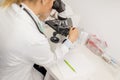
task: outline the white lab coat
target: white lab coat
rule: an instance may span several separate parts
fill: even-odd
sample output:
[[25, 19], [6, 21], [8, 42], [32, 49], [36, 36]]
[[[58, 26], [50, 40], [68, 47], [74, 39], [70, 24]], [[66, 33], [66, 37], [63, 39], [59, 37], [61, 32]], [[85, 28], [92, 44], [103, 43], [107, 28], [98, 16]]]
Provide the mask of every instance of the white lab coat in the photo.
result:
[[[56, 47], [55, 53], [52, 53], [47, 39], [44, 35], [39, 32], [35, 24], [28, 14], [21, 8], [16, 4], [12, 4], [12, 6], [7, 9], [0, 9], [0, 80], [43, 80], [43, 78], [42, 74], [41, 74], [33, 68], [33, 64], [35, 63], [43, 66], [47, 68], [48, 68], [58, 60], [63, 58], [69, 51], [69, 49], [64, 43], [62, 44], [57, 48]], [[24, 6], [36, 19], [38, 21], [37, 17], [28, 7], [24, 5]]]

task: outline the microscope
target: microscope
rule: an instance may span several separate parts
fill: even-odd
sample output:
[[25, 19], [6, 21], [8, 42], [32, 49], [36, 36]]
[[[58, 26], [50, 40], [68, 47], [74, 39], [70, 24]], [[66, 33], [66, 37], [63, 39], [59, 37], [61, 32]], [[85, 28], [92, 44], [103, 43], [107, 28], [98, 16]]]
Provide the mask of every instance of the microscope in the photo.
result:
[[54, 34], [53, 35], [50, 39], [52, 42], [57, 43], [59, 42], [59, 38], [55, 36], [58, 34], [59, 34], [63, 36], [67, 37], [67, 36], [69, 33], [70, 27], [72, 27], [72, 22], [71, 18], [67, 18], [66, 16], [62, 16], [62, 14], [65, 15], [64, 13], [65, 9], [65, 4], [60, 0], [55, 0], [53, 4], [52, 10], [53, 9], [54, 9], [58, 12], [58, 16], [57, 14], [58, 18], [54, 20], [48, 20], [44, 22], [53, 29], [56, 31], [52, 33]]

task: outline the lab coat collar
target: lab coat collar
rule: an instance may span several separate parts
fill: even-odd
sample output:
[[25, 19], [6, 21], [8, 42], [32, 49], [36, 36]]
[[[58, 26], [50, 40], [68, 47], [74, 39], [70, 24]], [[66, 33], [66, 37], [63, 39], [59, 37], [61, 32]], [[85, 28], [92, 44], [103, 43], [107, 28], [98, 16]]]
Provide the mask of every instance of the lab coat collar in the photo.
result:
[[[23, 11], [23, 8], [25, 8], [31, 14], [31, 16], [33, 16], [34, 19], [34, 18], [38, 25], [38, 24], [40, 29], [43, 29], [44, 32], [43, 24], [45, 24], [40, 20], [36, 14], [26, 5], [24, 3], [21, 3], [22, 6], [21, 8], [20, 6], [14, 3], [12, 6], [12, 7], [17, 14], [22, 14], [22, 15], [25, 15], [25, 14], [23, 14], [22, 10]], [[26, 17], [28, 16], [28, 13]], [[25, 11], [24, 11], [25, 12]], [[33, 21], [32, 21], [33, 22]]]
[[[39, 27], [42, 32], [44, 32], [44, 25], [43, 27], [44, 23], [36, 16], [38, 15], [35, 15], [35, 14], [28, 6], [23, 3], [21, 3], [22, 7], [21, 7], [18, 5], [14, 3], [15, 4], [11, 4], [13, 5], [11, 6], [13, 10], [12, 9], [12, 14], [14, 12], [15, 15], [14, 16], [16, 15], [16, 17], [19, 17], [17, 15], [19, 15], [20, 16], [21, 14], [22, 18], [23, 18], [30, 23], [34, 23], [32, 19], [30, 19], [30, 16], [22, 9], [25, 8], [35, 20]], [[24, 17], [22, 16], [24, 15]], [[11, 14], [11, 13], [10, 12], [10, 14]], [[37, 28], [36, 27], [36, 29], [37, 29]]]
[[36, 14], [29, 8], [28, 7], [28, 6], [23, 3], [21, 3], [22, 7], [22, 10], [24, 8], [28, 10], [30, 14], [34, 17], [36, 21], [42, 24], [42, 20], [41, 22], [40, 20]]
[[24, 8], [28, 10], [29, 12], [34, 18], [38, 24], [40, 29], [41, 29], [43, 30], [40, 30], [44, 32], [43, 28], [44, 30], [43, 25], [44, 23], [41, 21], [40, 20], [36, 14], [29, 8], [28, 7], [28, 6], [23, 3], [21, 3], [22, 7], [22, 10]]

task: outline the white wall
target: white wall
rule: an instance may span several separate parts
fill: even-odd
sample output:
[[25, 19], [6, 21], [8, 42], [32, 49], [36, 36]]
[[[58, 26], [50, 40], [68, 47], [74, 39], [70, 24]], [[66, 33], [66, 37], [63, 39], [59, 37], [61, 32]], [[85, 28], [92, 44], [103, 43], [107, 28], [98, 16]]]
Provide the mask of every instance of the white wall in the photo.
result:
[[87, 31], [91, 33], [92, 33], [96, 34], [102, 38], [107, 41], [108, 45], [108, 50], [107, 52], [115, 58], [120, 61], [120, 0], [66, 0], [67, 3], [72, 7], [74, 12], [78, 14], [80, 14], [81, 18], [81, 23], [80, 21], [81, 27], [82, 27]]

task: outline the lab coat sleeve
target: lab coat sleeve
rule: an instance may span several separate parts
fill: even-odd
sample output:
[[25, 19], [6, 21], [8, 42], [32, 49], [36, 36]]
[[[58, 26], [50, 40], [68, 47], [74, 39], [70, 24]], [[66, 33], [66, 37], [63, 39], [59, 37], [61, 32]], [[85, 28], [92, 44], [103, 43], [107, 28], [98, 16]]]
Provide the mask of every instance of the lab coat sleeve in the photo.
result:
[[64, 44], [59, 44], [61, 45], [57, 47], [54, 53], [52, 52], [49, 44], [46, 38], [41, 38], [43, 39], [38, 39], [40, 40], [36, 42], [32, 42], [32, 44], [30, 43], [31, 44], [24, 49], [26, 50], [21, 50], [25, 52], [23, 53], [27, 53], [27, 56], [29, 56], [29, 60], [32, 60], [33, 64], [35, 63], [39, 65], [43, 66], [47, 68], [53, 64], [57, 62], [55, 61], [59, 61], [57, 60], [63, 59], [67, 52], [68, 53], [69, 52], [69, 48], [63, 43]]

